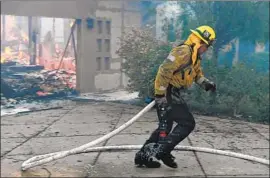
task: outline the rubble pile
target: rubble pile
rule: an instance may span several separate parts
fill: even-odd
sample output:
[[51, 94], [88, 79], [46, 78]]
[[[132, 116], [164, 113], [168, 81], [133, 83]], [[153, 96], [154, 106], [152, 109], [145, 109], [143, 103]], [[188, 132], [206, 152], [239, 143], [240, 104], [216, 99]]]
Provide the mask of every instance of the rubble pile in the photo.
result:
[[20, 100], [28, 100], [41, 98], [56, 97], [61, 97], [76, 93], [75, 89], [76, 87], [76, 73], [71, 70], [65, 70], [61, 69], [57, 70], [45, 70], [43, 66], [33, 65], [35, 66], [29, 66], [19, 65], [13, 62], [7, 63], [2, 63], [1, 68], [1, 105], [4, 105], [8, 103], [15, 103]]
[[15, 105], [21, 104], [25, 102], [29, 103], [41, 99], [44, 101], [45, 98], [56, 99], [72, 94], [76, 94], [75, 88], [76, 86], [76, 65], [73, 45], [69, 44], [67, 50], [64, 50], [64, 46], [68, 44], [59, 44], [55, 42], [55, 37], [49, 30], [42, 41], [36, 40], [42, 34], [38, 34], [33, 31], [31, 33], [25, 32], [25, 29], [16, 24], [24, 22], [28, 23], [28, 19], [24, 19], [13, 16], [5, 15], [5, 22], [3, 26], [3, 38], [1, 42], [1, 108], [6, 107], [11, 108]]

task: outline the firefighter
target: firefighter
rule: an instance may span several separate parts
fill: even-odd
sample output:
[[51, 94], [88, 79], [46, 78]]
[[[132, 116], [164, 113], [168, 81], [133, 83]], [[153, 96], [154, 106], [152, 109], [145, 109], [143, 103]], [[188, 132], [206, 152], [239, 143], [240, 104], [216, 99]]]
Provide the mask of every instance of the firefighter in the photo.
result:
[[[140, 150], [135, 156], [135, 165], [144, 166], [151, 168], [157, 168], [161, 166], [159, 159], [166, 165], [172, 168], [176, 168], [178, 167], [174, 157], [171, 153], [175, 146], [187, 137], [195, 128], [195, 120], [186, 103], [181, 96], [181, 90], [189, 88], [194, 82], [205, 90], [214, 92], [216, 89], [216, 85], [211, 81], [204, 77], [201, 67], [201, 56], [215, 41], [216, 35], [214, 30], [208, 26], [201, 26], [191, 31], [191, 33], [184, 43], [172, 49], [168, 56], [160, 66], [155, 79], [155, 98], [157, 113], [159, 121], [158, 127], [151, 135]], [[178, 123], [172, 130], [173, 122]]]

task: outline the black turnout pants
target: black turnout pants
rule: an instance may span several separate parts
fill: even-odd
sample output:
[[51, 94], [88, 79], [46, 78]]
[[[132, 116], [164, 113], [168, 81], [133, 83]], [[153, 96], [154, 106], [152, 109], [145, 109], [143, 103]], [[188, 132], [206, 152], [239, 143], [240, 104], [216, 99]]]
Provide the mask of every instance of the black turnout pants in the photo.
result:
[[[167, 137], [165, 138], [165, 142], [163, 142], [165, 150], [164, 151], [169, 153], [173, 150], [175, 146], [183, 140], [192, 132], [195, 127], [195, 121], [193, 116], [189, 110], [189, 109], [186, 103], [180, 95], [180, 89], [178, 89], [170, 85], [167, 90], [167, 100], [169, 105], [171, 106], [171, 110], [168, 111], [167, 117], [166, 117], [162, 120], [159, 116], [159, 109], [157, 106], [157, 112], [159, 120], [159, 126], [164, 119], [166, 120], [166, 131]], [[149, 143], [159, 143], [159, 139], [160, 125], [151, 135], [149, 139], [146, 141], [144, 145], [145, 145]], [[172, 131], [173, 122], [176, 122], [177, 124]]]

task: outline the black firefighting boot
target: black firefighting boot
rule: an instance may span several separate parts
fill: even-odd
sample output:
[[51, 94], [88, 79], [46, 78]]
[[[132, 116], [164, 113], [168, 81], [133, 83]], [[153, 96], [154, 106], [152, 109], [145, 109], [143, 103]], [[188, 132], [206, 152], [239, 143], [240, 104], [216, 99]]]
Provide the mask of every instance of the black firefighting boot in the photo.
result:
[[[158, 144], [160, 145], [156, 147], [160, 147], [159, 148], [156, 153], [155, 157], [159, 160], [162, 160], [163, 163], [168, 166], [172, 168], [176, 168], [178, 167], [176, 162], [175, 161], [174, 162], [175, 158], [171, 153], [172, 149], [169, 149], [168, 141], [165, 137], [164, 140], [160, 140]], [[167, 144], [166, 142], [167, 140]]]
[[175, 158], [171, 153], [167, 152], [166, 152], [160, 151], [162, 152], [157, 153], [156, 157], [158, 160], [162, 160], [163, 163], [167, 166], [173, 168], [177, 168], [178, 166], [176, 162], [175, 163]]
[[142, 150], [140, 150], [140, 151], [136, 153], [135, 158], [135, 165], [140, 166], [138, 167], [142, 167], [143, 165], [148, 168], [158, 168], [162, 165], [159, 162], [154, 159], [155, 157], [148, 156], [147, 153], [146, 153]]
[[177, 168], [178, 167], [176, 162], [175, 161], [174, 162], [175, 158], [165, 146], [164, 144], [156, 143], [150, 143], [146, 145], [145, 146], [143, 152], [143, 160], [148, 160], [153, 162], [154, 158], [153, 160], [154, 156], [157, 160], [161, 160], [166, 166], [173, 168]]

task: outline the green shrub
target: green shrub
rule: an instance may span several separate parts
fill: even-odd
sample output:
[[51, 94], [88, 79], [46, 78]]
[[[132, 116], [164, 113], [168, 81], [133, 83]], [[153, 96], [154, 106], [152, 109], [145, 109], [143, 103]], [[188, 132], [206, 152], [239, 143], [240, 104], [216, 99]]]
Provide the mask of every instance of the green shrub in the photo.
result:
[[[192, 88], [184, 92], [183, 95], [192, 110], [195, 111], [207, 114], [221, 114], [229, 116], [241, 116], [251, 121], [264, 122], [269, 123], [269, 72], [258, 72], [258, 70], [251, 68], [249, 64], [240, 63], [231, 68], [224, 66], [214, 67], [210, 60], [203, 60], [202, 64], [204, 73], [207, 78], [216, 82], [217, 86], [217, 92], [214, 94], [204, 91], [195, 84]], [[153, 97], [154, 80], [159, 66], [167, 56], [172, 47], [171, 45], [158, 42], [151, 34], [151, 29], [139, 30], [133, 29], [130, 34], [125, 34], [120, 48], [117, 54], [126, 61], [122, 65], [123, 70], [130, 79], [127, 89], [132, 92], [137, 91], [140, 97], [144, 98], [148, 96]]]
[[130, 91], [139, 91], [139, 96], [144, 97], [149, 96], [153, 96], [154, 78], [156, 74], [158, 67], [161, 63], [167, 56], [171, 49], [169, 45], [158, 42], [152, 35], [152, 28], [147, 28], [143, 30], [134, 28], [128, 33], [124, 34], [121, 46], [117, 52], [120, 57], [124, 59], [124, 63], [122, 65], [122, 71], [130, 78], [127, 88]]
[[255, 53], [249, 56], [248, 57], [246, 61], [244, 62], [251, 68], [252, 68], [258, 72], [264, 72], [262, 73], [269, 71], [269, 52], [258, 52], [260, 53]]
[[[211, 101], [213, 98], [210, 93], [205, 92], [198, 88], [192, 89], [194, 94], [190, 95], [186, 98], [191, 108], [198, 110], [202, 110], [206, 113], [211, 114], [215, 113], [224, 114], [231, 116], [241, 115], [246, 118], [251, 118], [251, 120], [261, 122], [265, 122], [269, 123], [269, 77], [268, 73], [261, 73], [257, 72], [253, 69], [251, 69], [246, 65], [242, 63], [238, 64], [232, 68], [221, 67], [215, 67], [209, 62], [204, 60], [204, 72], [207, 77], [216, 81], [217, 87], [216, 97], [214, 97], [215, 101], [213, 102]], [[210, 77], [214, 75], [216, 78]], [[212, 75], [206, 74], [211, 73]]]

